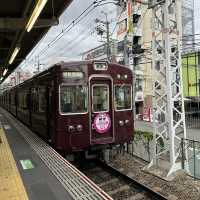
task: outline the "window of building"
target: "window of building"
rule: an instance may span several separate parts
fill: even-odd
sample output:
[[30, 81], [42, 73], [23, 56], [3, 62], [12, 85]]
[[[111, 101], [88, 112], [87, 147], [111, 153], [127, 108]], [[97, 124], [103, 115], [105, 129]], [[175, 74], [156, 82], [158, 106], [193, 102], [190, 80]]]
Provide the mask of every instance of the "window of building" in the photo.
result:
[[93, 85], [93, 90], [92, 88], [93, 92], [92, 99], [93, 105], [92, 103], [93, 111], [94, 112], [105, 112], [109, 110], [109, 90], [108, 85]]
[[87, 87], [79, 85], [73, 86], [60, 85], [60, 112], [63, 113], [83, 113], [87, 112]]
[[131, 88], [133, 88], [129, 85], [118, 85], [116, 86], [115, 87], [115, 109], [118, 110], [122, 110], [131, 109], [132, 107], [132, 92]]
[[144, 80], [139, 76], [140, 77], [136, 77], [135, 83], [136, 89], [136, 91], [142, 91], [143, 89], [143, 84]]

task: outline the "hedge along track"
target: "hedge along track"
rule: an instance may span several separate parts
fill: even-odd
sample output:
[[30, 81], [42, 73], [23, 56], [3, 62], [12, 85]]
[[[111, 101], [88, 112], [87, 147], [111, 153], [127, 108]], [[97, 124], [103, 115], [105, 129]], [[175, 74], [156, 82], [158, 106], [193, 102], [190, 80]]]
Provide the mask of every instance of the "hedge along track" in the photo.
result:
[[158, 193], [154, 191], [148, 187], [142, 184], [111, 166], [101, 161], [97, 160], [89, 162], [86, 166], [85, 164], [80, 170], [84, 173], [92, 180], [102, 189], [106, 192], [115, 200], [167, 200], [167, 198]]

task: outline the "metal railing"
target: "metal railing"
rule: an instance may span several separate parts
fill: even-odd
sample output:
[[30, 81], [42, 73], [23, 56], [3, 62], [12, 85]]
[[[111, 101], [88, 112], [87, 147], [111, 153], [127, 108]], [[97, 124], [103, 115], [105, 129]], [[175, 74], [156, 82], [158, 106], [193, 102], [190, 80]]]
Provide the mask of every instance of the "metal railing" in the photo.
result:
[[[179, 150], [179, 161], [181, 161], [182, 167], [182, 169], [185, 169], [189, 175], [193, 177], [195, 179], [199, 179], [200, 181], [200, 141], [198, 141], [187, 139], [182, 138], [181, 145], [180, 143]], [[151, 141], [142, 142], [141, 140], [138, 144], [138, 142], [132, 141], [131, 143], [127, 143], [123, 145], [120, 145], [118, 149], [118, 155], [119, 153], [123, 154], [126, 153], [135, 157], [135, 156], [145, 161], [150, 162], [152, 158], [152, 151], [153, 145], [152, 147]], [[186, 158], [186, 152], [188, 156]]]
[[200, 113], [188, 113], [185, 115], [186, 123], [187, 128], [200, 128]]
[[[187, 170], [186, 171], [195, 179], [200, 179], [200, 141], [198, 141], [187, 139], [183, 139], [182, 137], [181, 146], [182, 168]], [[186, 157], [186, 152], [188, 156]]]

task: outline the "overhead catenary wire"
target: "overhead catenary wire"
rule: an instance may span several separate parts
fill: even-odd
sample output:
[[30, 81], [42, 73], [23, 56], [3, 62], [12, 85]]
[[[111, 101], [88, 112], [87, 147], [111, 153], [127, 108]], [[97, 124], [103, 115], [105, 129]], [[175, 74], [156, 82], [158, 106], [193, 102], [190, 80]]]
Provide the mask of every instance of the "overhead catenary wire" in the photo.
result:
[[[81, 14], [77, 17], [66, 27], [49, 43], [48, 43], [47, 47], [40, 52], [39, 55], [40, 57], [43, 53], [44, 55], [44, 52], [48, 51], [51, 46], [62, 37], [63, 37], [64, 33], [69, 31], [78, 23], [83, 19], [78, 19], [83, 16], [84, 16], [85, 12], [86, 13], [86, 17], [90, 12], [87, 13], [87, 12], [91, 7], [92, 9], [92, 10], [98, 6], [98, 5], [104, 1], [106, 0], [102, 0], [100, 1], [95, 1], [88, 6]], [[143, 16], [142, 17], [141, 21], [140, 21], [139, 25], [141, 24], [144, 17], [145, 16], [148, 9], [147, 9]], [[116, 27], [115, 25], [115, 29], [114, 27], [113, 32], [115, 31]], [[77, 22], [75, 21], [78, 20]], [[196, 35], [198, 35], [197, 33]], [[186, 37], [185, 35], [184, 37]]]
[[[53, 54], [51, 51], [50, 58], [51, 56], [52, 55], [59, 54], [59, 56], [61, 56], [66, 52], [71, 50], [79, 45], [88, 38], [94, 33], [94, 28], [96, 27], [93, 27], [91, 28], [92, 25], [91, 22], [85, 27], [91, 27], [88, 29], [84, 28], [83, 30], [79, 31], [81, 33], [79, 33], [65, 44], [63, 45], [59, 48], [57, 49], [56, 47], [56, 50]], [[86, 32], [86, 36], [85, 34]]]
[[76, 25], [83, 19], [93, 10], [96, 8], [94, 7], [91, 9], [82, 16], [84, 17], [81, 17], [78, 21], [74, 20], [68, 27], [68, 29], [66, 29], [57, 35], [56, 38], [51, 41], [39, 54], [40, 56], [44, 54], [48, 49], [49, 51], [49, 48], [53, 46], [55, 43], [56, 42], [61, 39], [64, 35], [64, 34], [68, 33], [71, 29], [75, 27], [75, 25]]
[[[66, 27], [62, 29], [62, 31], [53, 38], [54, 39], [50, 41], [38, 54], [38, 56], [41, 56], [42, 55], [59, 40], [68, 32], [73, 28], [88, 15], [90, 15], [88, 14], [103, 2], [106, 0], [96, 0], [94, 1], [79, 15], [69, 23]], [[39, 44], [35, 50], [36, 51], [37, 49], [40, 45]], [[34, 53], [30, 54], [33, 55], [33, 54]]]
[[[75, 35], [71, 40], [67, 40], [67, 41], [66, 43], [62, 43], [64, 44], [58, 47], [60, 48], [55, 48], [54, 52], [50, 52], [51, 54], [53, 53], [57, 54], [59, 52], [63, 50], [65, 50], [65, 48], [70, 48], [68, 47], [74, 43], [76, 43], [77, 40], [80, 40], [81, 36], [82, 38], [85, 33], [87, 33], [85, 34], [89, 33], [88, 29], [84, 28], [82, 29], [80, 30], [82, 31], [77, 32], [79, 33]], [[87, 25], [90, 27], [91, 27], [90, 24], [91, 26], [91, 22]], [[47, 54], [42, 55], [44, 56]]]
[[[69, 48], [69, 44], [71, 45], [72, 43], [76, 43], [76, 44], [78, 43], [73, 41], [75, 41], [82, 35], [79, 35], [79, 36], [74, 39], [73, 39], [66, 44], [67, 45], [67, 49], [64, 45], [62, 47], [58, 49], [56, 48], [55, 54], [58, 54], [58, 52], [64, 51], [74, 48], [72, 47]], [[91, 11], [95, 9], [97, 6], [101, 5], [103, 4], [99, 4], [103, 1], [99, 1], [96, 5], [89, 10], [87, 11], [89, 12], [85, 13], [84, 18], [90, 13], [91, 13]], [[45, 53], [50, 49], [52, 48], [47, 48], [49, 49], [46, 49], [44, 53], [42, 51], [40, 54], [40, 58], [43, 54], [43, 57]], [[84, 39], [82, 41], [78, 40], [81, 42], [85, 40], [87, 38], [83, 37]], [[77, 23], [81, 20], [83, 19], [81, 19], [77, 21]], [[70, 27], [70, 31], [72, 28], [74, 27]], [[68, 29], [66, 33], [69, 31]], [[75, 22], [74, 25], [76, 25]], [[83, 32], [80, 33], [83, 34]], [[50, 47], [49, 44], [48, 47]], [[75, 45], [74, 46], [75, 48]]]
[[[62, 30], [61, 33], [58, 34], [54, 39], [53, 41], [52, 39], [52, 43], [53, 44], [49, 43], [48, 42], [47, 49], [44, 50], [46, 51], [50, 51], [48, 50], [53, 48], [49, 48], [53, 46], [54, 42], [55, 42], [56, 44], [57, 40], [61, 39], [58, 37], [62, 36], [63, 32], [62, 31], [65, 30], [67, 31], [68, 29], [69, 28], [73, 28], [73, 26], [75, 26], [75, 24], [74, 24], [77, 18], [85, 15], [83, 14], [88, 12], [86, 11], [89, 11], [91, 7], [92, 9], [94, 5], [94, 7], [98, 6], [96, 5], [104, 1], [106, 0], [104, 0], [102, 1], [95, 1], [82, 12], [78, 17], [73, 20], [69, 25]], [[184, 38], [188, 38], [192, 35], [188, 35], [187, 36], [183, 36]], [[115, 28], [113, 30], [112, 35], [115, 30], [117, 26], [117, 24], [116, 22]], [[43, 52], [42, 52], [37, 55], [39, 56], [43, 55]], [[141, 20], [139, 24], [139, 26], [142, 22], [142, 19], [139, 20]], [[195, 34], [196, 36], [200, 35], [200, 34]], [[72, 25], [74, 25], [71, 27], [70, 26], [70, 24]], [[147, 43], [149, 42], [145, 42], [143, 44]], [[144, 17], [145, 16], [141, 17], [144, 18]], [[150, 40], [149, 44], [151, 42]], [[28, 56], [31, 57], [31, 56], [32, 55]], [[148, 11], [147, 9], [146, 12]], [[58, 52], [60, 51], [59, 49]]]
[[69, 54], [70, 51], [75, 48], [79, 45], [89, 37], [90, 37], [91, 33], [95, 31], [88, 31], [87, 29], [86, 34], [79, 35], [79, 37], [78, 37], [73, 41], [72, 39], [69, 43], [68, 42], [66, 46], [62, 46], [62, 48], [57, 49], [55, 53], [51, 53], [50, 56], [50, 57], [54, 55], [63, 56], [65, 53], [65, 57], [68, 53]]

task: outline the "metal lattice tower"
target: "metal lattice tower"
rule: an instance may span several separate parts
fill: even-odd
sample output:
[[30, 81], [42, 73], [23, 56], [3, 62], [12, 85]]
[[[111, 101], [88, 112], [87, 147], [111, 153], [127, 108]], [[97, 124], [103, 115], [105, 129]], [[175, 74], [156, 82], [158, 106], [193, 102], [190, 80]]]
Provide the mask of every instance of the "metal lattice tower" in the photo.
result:
[[177, 161], [180, 154], [181, 146], [181, 137], [186, 138], [185, 116], [183, 95], [182, 90], [181, 55], [181, 38], [182, 34], [181, 13], [181, 0], [152, 0], [152, 6], [151, 4], [153, 20], [152, 21], [153, 37], [152, 42], [153, 56], [152, 60], [154, 79], [154, 97], [153, 101], [154, 117], [154, 149], [153, 158], [150, 166], [157, 166], [162, 158], [169, 161], [169, 165], [167, 169], [167, 176], [176, 170], [181, 168], [181, 164]]

